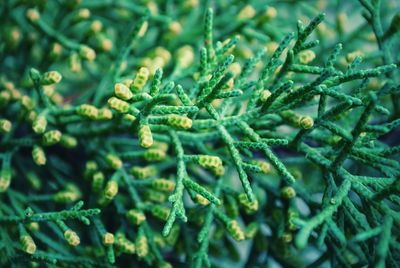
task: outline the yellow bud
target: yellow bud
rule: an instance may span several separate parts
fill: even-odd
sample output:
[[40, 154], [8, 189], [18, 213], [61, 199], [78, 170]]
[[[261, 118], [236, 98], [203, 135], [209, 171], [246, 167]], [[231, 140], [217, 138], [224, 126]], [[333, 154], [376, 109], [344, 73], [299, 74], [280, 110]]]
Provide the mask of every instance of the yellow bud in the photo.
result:
[[14, 49], [15, 48], [18, 46], [21, 40], [22, 35], [20, 30], [19, 27], [13, 26], [12, 26], [5, 31], [4, 32], [5, 37], [4, 39], [9, 47]]
[[146, 4], [147, 7], [152, 15], [157, 15], [158, 13], [158, 8], [157, 4], [153, 1], [148, 1]]
[[25, 120], [26, 118], [27, 122], [32, 123], [33, 123], [33, 122], [36, 118], [37, 117], [37, 113], [34, 111], [33, 110], [29, 111], [25, 116]]
[[177, 54], [177, 65], [182, 68], [187, 68], [192, 65], [192, 64], [194, 60], [194, 54], [193, 49], [191, 46], [187, 45], [178, 49]]
[[126, 215], [128, 220], [128, 221], [135, 225], [139, 225], [146, 220], [146, 218], [144, 214], [138, 210], [134, 209], [132, 209], [128, 211]]
[[240, 11], [238, 15], [237, 14], [237, 18], [239, 21], [243, 21], [248, 20], [254, 17], [256, 13], [256, 11], [251, 5], [247, 5], [241, 10]]
[[40, 134], [44, 133], [46, 129], [47, 125], [47, 121], [45, 116], [44, 115], [40, 115], [36, 117], [32, 124], [32, 128], [35, 133]]
[[296, 192], [294, 188], [289, 186], [288, 186], [281, 188], [281, 194], [282, 198], [287, 199], [291, 199], [295, 197], [296, 196]]
[[43, 85], [49, 85], [56, 84], [60, 82], [62, 78], [62, 75], [57, 71], [50, 71], [45, 73], [44, 73], [41, 79], [40, 83]]
[[260, 101], [262, 102], [266, 102], [268, 99], [272, 94], [269, 90], [264, 90], [262, 91], [261, 92], [260, 97]]
[[64, 232], [64, 237], [68, 243], [70, 245], [75, 247], [76, 246], [80, 244], [80, 240], [79, 236], [75, 232], [70, 229], [69, 229]]
[[200, 194], [196, 194], [195, 197], [194, 201], [198, 204], [204, 206], [208, 205], [209, 203], [210, 205], [210, 201], [201, 195]]
[[222, 166], [222, 160], [217, 156], [203, 155], [199, 155], [198, 162], [199, 164], [205, 168], [212, 169]]
[[90, 25], [90, 32], [93, 33], [98, 33], [102, 30], [103, 26], [102, 22], [99, 20], [94, 20]]
[[21, 97], [21, 104], [25, 109], [29, 111], [31, 110], [35, 107], [35, 103], [34, 102], [29, 96], [25, 95]]
[[142, 90], [148, 79], [149, 75], [149, 70], [145, 67], [141, 67], [143, 68], [140, 68], [135, 78], [132, 83], [131, 82], [130, 88], [132, 91], [132, 92], [136, 93]]
[[94, 60], [96, 58], [96, 54], [94, 50], [91, 48], [85, 45], [81, 45], [79, 49], [79, 54], [82, 59], [89, 61], [89, 62]]
[[95, 106], [87, 104], [83, 104], [79, 106], [76, 109], [77, 114], [82, 115], [80, 116], [86, 117], [93, 120], [97, 119], [98, 115], [98, 110]]
[[61, 140], [62, 133], [60, 131], [56, 130], [51, 130], [53, 131], [49, 131], [43, 134], [42, 139], [43, 146], [44, 145], [49, 146], [53, 145], [57, 143]]
[[4, 192], [9, 188], [11, 181], [12, 174], [10, 169], [4, 169], [0, 171], [0, 193], [3, 192]]
[[241, 74], [242, 69], [240, 63], [236, 62], [233, 63], [229, 66], [228, 71], [232, 72], [234, 76], [235, 77], [236, 77]]
[[71, 71], [75, 73], [76, 73], [80, 72], [82, 68], [81, 61], [80, 57], [79, 57], [78, 53], [72, 52], [69, 58], [69, 66]]
[[85, 179], [87, 179], [91, 177], [94, 173], [95, 172], [97, 171], [98, 167], [97, 163], [94, 161], [90, 160], [86, 162], [85, 166], [84, 175]]
[[181, 33], [182, 31], [182, 27], [180, 23], [176, 21], [169, 23], [169, 29], [173, 35], [177, 35]]
[[237, 221], [235, 220], [231, 220], [227, 225], [227, 229], [230, 234], [235, 240], [240, 241], [244, 240], [245, 236]]
[[8, 91], [1, 91], [0, 94], [0, 107], [2, 107], [6, 105], [11, 99], [11, 93]]
[[77, 21], [84, 20], [89, 18], [91, 14], [90, 10], [86, 8], [82, 8], [80, 9], [79, 9], [75, 17], [74, 16], [75, 21]]
[[35, 253], [37, 248], [36, 249], [36, 245], [33, 240], [31, 236], [29, 235], [24, 235], [20, 237], [20, 242], [22, 245], [22, 250], [27, 253], [31, 255]]
[[42, 186], [42, 182], [36, 174], [32, 172], [28, 172], [26, 175], [28, 181], [31, 187], [35, 190], [40, 190]]
[[33, 160], [37, 165], [41, 166], [46, 164], [46, 156], [44, 150], [39, 146], [35, 145], [33, 148], [32, 152], [32, 156]]
[[156, 49], [155, 47], [154, 53], [156, 57], [158, 57], [162, 58], [164, 63], [168, 63], [169, 62], [171, 58], [171, 54], [168, 50], [163, 47], [157, 47]]
[[62, 45], [58, 43], [54, 43], [53, 45], [52, 43], [52, 46], [50, 50], [50, 56], [53, 58], [57, 58], [61, 56], [62, 54], [63, 49]]
[[275, 8], [270, 6], [270, 7], [267, 8], [264, 14], [265, 18], [269, 20], [275, 18], [277, 15], [277, 10]]
[[21, 93], [20, 91], [16, 89], [11, 89], [13, 90], [9, 90], [9, 92], [11, 95], [11, 99], [14, 100], [20, 100], [22, 98]]
[[31, 8], [27, 10], [26, 15], [27, 19], [31, 22], [34, 23], [38, 22], [40, 18], [40, 14], [37, 9]]
[[116, 83], [114, 87], [114, 91], [116, 96], [121, 99], [127, 101], [125, 100], [130, 100], [133, 96], [133, 95], [129, 88], [122, 83]]
[[259, 204], [257, 199], [251, 202], [248, 199], [246, 194], [245, 193], [241, 193], [243, 194], [240, 194], [238, 198], [239, 198], [239, 202], [246, 208], [246, 212], [249, 214], [251, 214], [257, 211], [259, 207]]
[[224, 166], [220, 165], [220, 166], [215, 167], [211, 169], [214, 175], [218, 177], [220, 177], [224, 175], [225, 174], [225, 170]]
[[40, 227], [38, 222], [30, 222], [26, 224], [26, 228], [30, 231], [35, 232], [39, 231]]
[[164, 160], [166, 156], [166, 152], [160, 149], [151, 149], [153, 148], [149, 149], [144, 153], [144, 158], [148, 161], [159, 161]]
[[153, 166], [141, 167], [137, 166], [133, 166], [130, 170], [130, 173], [139, 179], [143, 179], [154, 176], [157, 174], [157, 171], [155, 167]]
[[119, 189], [117, 182], [113, 180], [110, 180], [107, 184], [104, 191], [103, 195], [107, 200], [111, 200], [116, 196], [118, 192], [118, 187]]
[[100, 171], [93, 173], [92, 182], [92, 190], [95, 192], [99, 192], [101, 189], [103, 185], [105, 179], [104, 174]]
[[68, 135], [62, 135], [60, 142], [61, 145], [66, 148], [75, 148], [77, 146], [78, 142], [76, 138], [72, 136]]
[[77, 201], [81, 196], [80, 192], [78, 191], [69, 190], [65, 190], [57, 193], [53, 195], [53, 200], [58, 203], [71, 203]]
[[103, 109], [98, 109], [98, 113], [97, 118], [99, 120], [111, 120], [113, 116], [111, 110], [107, 108], [101, 108]]
[[281, 237], [279, 238], [281, 238], [283, 242], [288, 243], [292, 242], [293, 238], [293, 235], [291, 233], [287, 232], [283, 233]]
[[311, 62], [315, 59], [316, 55], [315, 54], [312, 50], [304, 50], [299, 53], [299, 62], [302, 64], [307, 64]]
[[55, 95], [55, 85], [45, 85], [41, 88], [43, 88], [43, 91], [46, 96], [51, 97], [54, 93]]
[[308, 116], [301, 116], [295, 113], [295, 112], [291, 110], [287, 110], [280, 113], [281, 117], [287, 121], [292, 125], [295, 127], [299, 127], [305, 129], [309, 129], [313, 127], [314, 122], [312, 118]]
[[141, 125], [138, 133], [140, 145], [145, 148], [149, 148], [153, 143], [153, 139], [151, 131], [149, 125]]
[[102, 237], [102, 241], [104, 245], [110, 245], [114, 244], [115, 238], [114, 240], [114, 235], [111, 233], [107, 233], [109, 232], [105, 233]]
[[165, 152], [167, 151], [169, 146], [168, 145], [167, 143], [163, 142], [161, 142], [155, 141], [152, 147], [153, 148], [161, 150]]
[[305, 129], [309, 129], [313, 127], [314, 123], [313, 119], [312, 118], [308, 116], [305, 116], [301, 118], [299, 123], [301, 128]]
[[192, 126], [192, 120], [189, 118], [188, 117], [179, 115], [171, 114], [170, 116], [169, 114], [167, 121], [169, 125], [175, 127], [175, 128], [186, 129], [190, 129]]
[[153, 216], [161, 220], [162, 220], [166, 221], [168, 218], [170, 213], [170, 209], [166, 207], [164, 207], [160, 205], [155, 205], [157, 206], [153, 206], [153, 208], [151, 210]]
[[14, 90], [15, 90], [15, 84], [13, 82], [9, 81], [4, 81], [3, 83], [2, 81], [2, 86], [7, 90], [9, 91]]
[[138, 236], [135, 242], [136, 252], [139, 258], [140, 258], [144, 257], [148, 255], [148, 242], [146, 236], [142, 235], [140, 236]]
[[121, 113], [127, 113], [129, 110], [129, 103], [126, 102], [115, 97], [110, 97], [112, 98], [108, 99], [108, 105], [113, 109]]
[[152, 181], [152, 187], [156, 190], [162, 191], [169, 192], [173, 191], [175, 189], [175, 185], [176, 185], [174, 181], [172, 181], [164, 179], [156, 179]]
[[0, 119], [0, 133], [7, 133], [11, 131], [12, 125], [10, 121], [5, 119]]
[[123, 164], [120, 158], [117, 156], [113, 154], [107, 154], [105, 159], [109, 166], [114, 169], [117, 170], [121, 168]]
[[97, 41], [98, 45], [102, 51], [107, 52], [111, 51], [113, 46], [113, 44], [111, 40], [106, 37], [102, 36], [101, 36], [97, 38]]
[[119, 250], [120, 250], [125, 253], [130, 254], [134, 254], [136, 250], [135, 245], [134, 243], [129, 240], [121, 233], [117, 233], [115, 239], [115, 244]]
[[147, 189], [144, 194], [144, 200], [149, 202], [158, 203], [163, 203], [166, 201], [167, 197], [163, 192], [161, 192], [151, 189]]
[[354, 61], [356, 57], [363, 57], [364, 55], [362, 51], [358, 50], [352, 52], [347, 54], [346, 56], [346, 60], [349, 64], [350, 63]]
[[148, 27], [148, 23], [149, 22], [145, 21], [139, 31], [138, 34], [139, 37], [143, 37], [147, 31]]
[[99, 45], [102, 51], [107, 52], [111, 51], [113, 47], [113, 44], [111, 40], [107, 38], [101, 38], [99, 41]]

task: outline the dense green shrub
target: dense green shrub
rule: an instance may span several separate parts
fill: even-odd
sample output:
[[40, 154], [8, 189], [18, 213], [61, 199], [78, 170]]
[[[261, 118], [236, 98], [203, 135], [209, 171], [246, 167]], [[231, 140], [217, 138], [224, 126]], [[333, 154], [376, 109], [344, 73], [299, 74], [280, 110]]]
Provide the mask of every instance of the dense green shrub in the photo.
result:
[[399, 134], [400, 98], [399, 92], [400, 4], [396, 1], [383, 0], [335, 1], [221, 1], [35, 0], [3, 0], [0, 4], [0, 267], [115, 267], [320, 267], [398, 267], [400, 262]]

